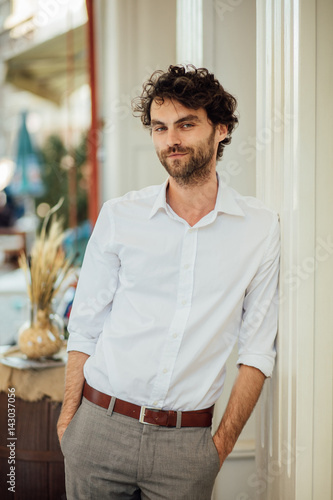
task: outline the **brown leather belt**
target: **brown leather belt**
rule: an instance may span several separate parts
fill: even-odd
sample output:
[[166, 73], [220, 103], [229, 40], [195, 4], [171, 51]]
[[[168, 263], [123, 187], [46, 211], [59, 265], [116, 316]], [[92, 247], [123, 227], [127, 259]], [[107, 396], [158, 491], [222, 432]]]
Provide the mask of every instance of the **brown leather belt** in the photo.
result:
[[[177, 413], [178, 415], [178, 426], [183, 427], [208, 427], [211, 425], [214, 406], [206, 409], [194, 411], [186, 411], [180, 412], [169, 410], [163, 410], [145, 406], [139, 406], [116, 398], [113, 410], [114, 412], [134, 418], [140, 421], [141, 423], [146, 424], [170, 427], [177, 427]], [[83, 390], [83, 396], [89, 401], [108, 410], [111, 400], [111, 396], [100, 392], [90, 386], [85, 382]]]

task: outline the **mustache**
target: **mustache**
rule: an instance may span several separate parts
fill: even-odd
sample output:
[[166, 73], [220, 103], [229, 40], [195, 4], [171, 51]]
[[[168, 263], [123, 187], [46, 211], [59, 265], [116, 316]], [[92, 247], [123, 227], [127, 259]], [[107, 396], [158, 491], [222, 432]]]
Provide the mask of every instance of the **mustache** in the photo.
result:
[[172, 154], [181, 153], [187, 153], [190, 151], [186, 148], [175, 146], [170, 148], [169, 148], [165, 150], [162, 152], [163, 156], [168, 156]]

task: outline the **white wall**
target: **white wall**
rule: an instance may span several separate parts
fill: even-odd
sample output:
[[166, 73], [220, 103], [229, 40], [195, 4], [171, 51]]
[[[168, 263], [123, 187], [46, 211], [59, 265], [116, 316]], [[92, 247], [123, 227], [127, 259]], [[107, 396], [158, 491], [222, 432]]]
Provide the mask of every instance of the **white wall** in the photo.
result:
[[[256, 172], [255, 168], [256, 160], [256, 4], [255, 0], [248, 0], [244, 2], [213, 2], [214, 10], [214, 40], [212, 65], [217, 77], [227, 91], [236, 97], [238, 101], [239, 125], [233, 135], [232, 144], [225, 149], [225, 154], [220, 169], [223, 177], [234, 188], [243, 194], [256, 196]], [[225, 10], [225, 5], [229, 5], [229, 9]], [[231, 3], [238, 6], [232, 8]]]
[[317, 27], [316, 122], [316, 202], [315, 207], [316, 241], [330, 241], [330, 252], [318, 248], [316, 258], [318, 265], [316, 272], [314, 309], [315, 313], [315, 331], [314, 350], [315, 354], [314, 377], [314, 437], [313, 460], [313, 486], [312, 499], [333, 500], [333, 382], [332, 378], [333, 372], [333, 291], [332, 287], [333, 277], [333, 222], [332, 218], [333, 210], [333, 152], [332, 143], [333, 121], [333, 61], [332, 57], [333, 37], [332, 27], [333, 19], [333, 4], [324, 0], [318, 0], [316, 12]]
[[157, 69], [165, 69], [171, 64], [175, 64], [176, 52], [176, 0], [107, 0], [98, 0], [99, 43], [97, 51], [100, 55], [99, 66], [99, 77], [101, 82], [100, 95], [100, 114], [104, 123], [102, 155], [103, 159], [101, 192], [103, 201], [109, 198], [119, 196], [130, 190], [139, 189], [147, 185], [163, 183], [167, 175], [157, 159], [148, 130], [143, 129], [139, 118], [133, 118], [131, 108], [131, 99], [141, 93], [142, 83]]

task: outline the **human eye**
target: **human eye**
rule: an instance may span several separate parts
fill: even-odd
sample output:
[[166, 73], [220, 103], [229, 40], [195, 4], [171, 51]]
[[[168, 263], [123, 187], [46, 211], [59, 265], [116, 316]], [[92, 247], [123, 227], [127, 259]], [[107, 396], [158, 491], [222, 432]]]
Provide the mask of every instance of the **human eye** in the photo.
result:
[[157, 126], [153, 128], [153, 131], [158, 133], [163, 131], [167, 129], [166, 128], [165, 126]]
[[193, 127], [194, 125], [190, 123], [183, 123], [181, 127], [182, 128], [186, 130], [187, 129], [189, 129]]

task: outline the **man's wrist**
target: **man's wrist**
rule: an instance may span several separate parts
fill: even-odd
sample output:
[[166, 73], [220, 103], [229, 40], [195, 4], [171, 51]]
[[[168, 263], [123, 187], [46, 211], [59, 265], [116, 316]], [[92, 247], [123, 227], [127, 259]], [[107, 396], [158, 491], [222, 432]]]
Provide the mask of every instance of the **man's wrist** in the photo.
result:
[[229, 446], [231, 445], [225, 441], [227, 440], [222, 436], [220, 432], [216, 432], [214, 436], [213, 435], [213, 440], [219, 455], [220, 459], [220, 466], [223, 466], [222, 465], [229, 454], [232, 450], [233, 446]]
[[76, 412], [77, 411], [71, 411], [69, 414], [68, 412], [64, 413], [62, 412], [59, 417], [57, 424], [57, 433], [60, 443], [64, 433], [74, 416]]
[[233, 426], [228, 425], [224, 418], [221, 422], [214, 436], [214, 441], [218, 449], [221, 450], [221, 455], [225, 455], [225, 458], [231, 453], [237, 440], [238, 436]]

